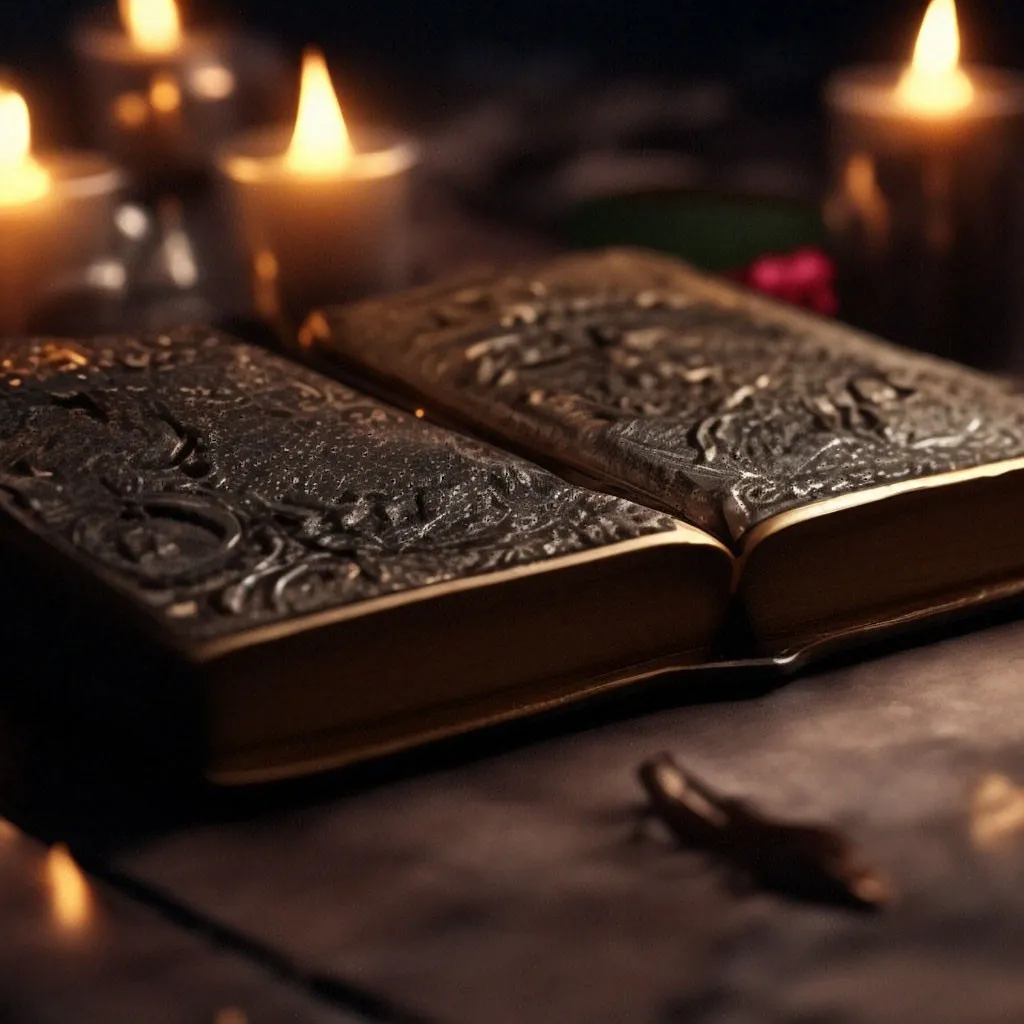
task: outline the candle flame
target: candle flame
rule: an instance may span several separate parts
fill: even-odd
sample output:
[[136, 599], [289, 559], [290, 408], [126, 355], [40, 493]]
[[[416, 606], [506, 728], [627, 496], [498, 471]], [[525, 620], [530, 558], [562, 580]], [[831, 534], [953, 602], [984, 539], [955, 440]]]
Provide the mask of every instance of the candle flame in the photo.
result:
[[313, 175], [334, 173], [343, 170], [351, 160], [353, 154], [351, 141], [323, 54], [319, 50], [311, 48], [304, 54], [298, 111], [293, 136], [285, 157], [286, 166], [299, 173]]
[[27, 104], [20, 93], [0, 87], [0, 205], [12, 205], [30, 202], [44, 196], [50, 189], [50, 179], [48, 174], [33, 157], [31, 151], [31, 123]]
[[905, 105], [926, 113], [943, 113], [961, 109], [970, 103], [974, 94], [973, 84], [960, 66], [960, 37], [955, 0], [931, 0], [920, 29], [911, 66], [901, 80], [898, 92]]
[[180, 43], [182, 33], [179, 13], [174, 0], [119, 0], [119, 7], [122, 23], [132, 42], [139, 50], [149, 53], [166, 53], [174, 50]]
[[45, 864], [52, 914], [59, 927], [67, 931], [78, 931], [86, 925], [91, 917], [92, 901], [89, 886], [81, 870], [64, 844], [57, 844], [50, 849]]
[[960, 39], [955, 0], [932, 0], [925, 14], [916, 44], [912, 67], [920, 73], [937, 75], [950, 74], [958, 68], [960, 53]]

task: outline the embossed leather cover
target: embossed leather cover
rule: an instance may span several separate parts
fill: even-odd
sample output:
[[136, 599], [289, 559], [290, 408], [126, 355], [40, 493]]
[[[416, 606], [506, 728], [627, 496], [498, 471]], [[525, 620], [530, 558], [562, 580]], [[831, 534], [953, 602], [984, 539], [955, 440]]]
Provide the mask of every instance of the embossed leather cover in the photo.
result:
[[312, 315], [301, 340], [373, 379], [483, 433], [615, 492], [672, 512], [726, 540], [737, 540], [756, 524], [781, 512], [876, 487], [1024, 456], [1024, 403], [994, 379], [939, 360], [915, 354], [696, 273], [673, 260], [629, 250], [569, 256], [525, 271], [486, 276]]
[[4, 545], [19, 542], [57, 554], [127, 600], [126, 608], [174, 647], [193, 653], [207, 643], [393, 594], [526, 566], [678, 528], [672, 518], [628, 502], [585, 491], [517, 458], [417, 420], [298, 365], [205, 329], [157, 337], [86, 342], [0, 340], [0, 536]]

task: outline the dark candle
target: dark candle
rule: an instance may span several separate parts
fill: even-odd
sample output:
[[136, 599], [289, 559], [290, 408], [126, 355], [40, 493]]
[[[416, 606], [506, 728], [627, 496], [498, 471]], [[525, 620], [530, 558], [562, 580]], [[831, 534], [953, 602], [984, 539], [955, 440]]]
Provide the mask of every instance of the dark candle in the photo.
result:
[[859, 326], [917, 348], [989, 368], [1024, 369], [1024, 131], [1024, 77], [990, 68], [961, 68], [953, 0], [934, 0], [926, 16], [912, 66], [906, 70], [881, 67], [854, 68], [835, 75], [826, 91], [831, 125], [832, 181], [825, 212], [837, 265], [841, 316]]

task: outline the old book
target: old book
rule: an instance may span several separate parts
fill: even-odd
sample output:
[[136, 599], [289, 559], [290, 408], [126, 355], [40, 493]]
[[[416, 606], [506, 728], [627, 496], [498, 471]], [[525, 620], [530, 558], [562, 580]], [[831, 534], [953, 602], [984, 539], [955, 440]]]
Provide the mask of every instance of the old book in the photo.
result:
[[695, 272], [672, 260], [629, 250], [567, 256], [540, 267], [476, 278], [313, 314], [302, 331], [302, 345], [344, 375], [547, 465], [566, 478], [674, 515], [731, 550], [736, 601], [746, 614], [760, 652], [783, 662], [869, 636], [1010, 597], [1024, 591], [1024, 541], [1018, 528], [1024, 500], [1024, 401], [1001, 382], [953, 364], [914, 354]]
[[34, 723], [56, 711], [100, 723], [119, 715], [144, 752], [163, 744], [172, 760], [186, 757], [178, 728], [194, 736], [198, 768], [222, 783], [264, 779], [330, 766], [602, 691], [659, 670], [708, 660], [729, 599], [731, 556], [721, 541], [662, 512], [576, 486], [521, 459], [398, 411], [302, 366], [209, 331], [195, 330], [167, 336], [90, 342], [0, 340], [0, 633], [6, 651], [0, 697]]
[[323, 768], [595, 694], [671, 669], [739, 659], [784, 667], [869, 637], [1013, 596], [1024, 590], [1024, 547], [1015, 531], [1024, 487], [1024, 402], [997, 380], [890, 346], [716, 282], [660, 257], [615, 252], [568, 257], [545, 267], [427, 289], [313, 316], [302, 336], [310, 355], [363, 389], [204, 329], [144, 339], [0, 341], [0, 632], [6, 644], [0, 703], [37, 723], [53, 708], [76, 721], [68, 740], [116, 717], [144, 751], [161, 747], [172, 761], [188, 754], [208, 777], [225, 783], [265, 779]]

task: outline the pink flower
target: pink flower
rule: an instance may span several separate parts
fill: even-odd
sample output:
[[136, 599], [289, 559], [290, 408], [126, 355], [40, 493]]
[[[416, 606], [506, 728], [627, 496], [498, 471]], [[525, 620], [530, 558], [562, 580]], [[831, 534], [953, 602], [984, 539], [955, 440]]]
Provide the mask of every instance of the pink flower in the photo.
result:
[[757, 259], [745, 269], [729, 275], [752, 288], [782, 301], [803, 307], [826, 316], [833, 316], [839, 309], [834, 287], [836, 270], [830, 258], [819, 249], [808, 247], [786, 254], [767, 254]]

